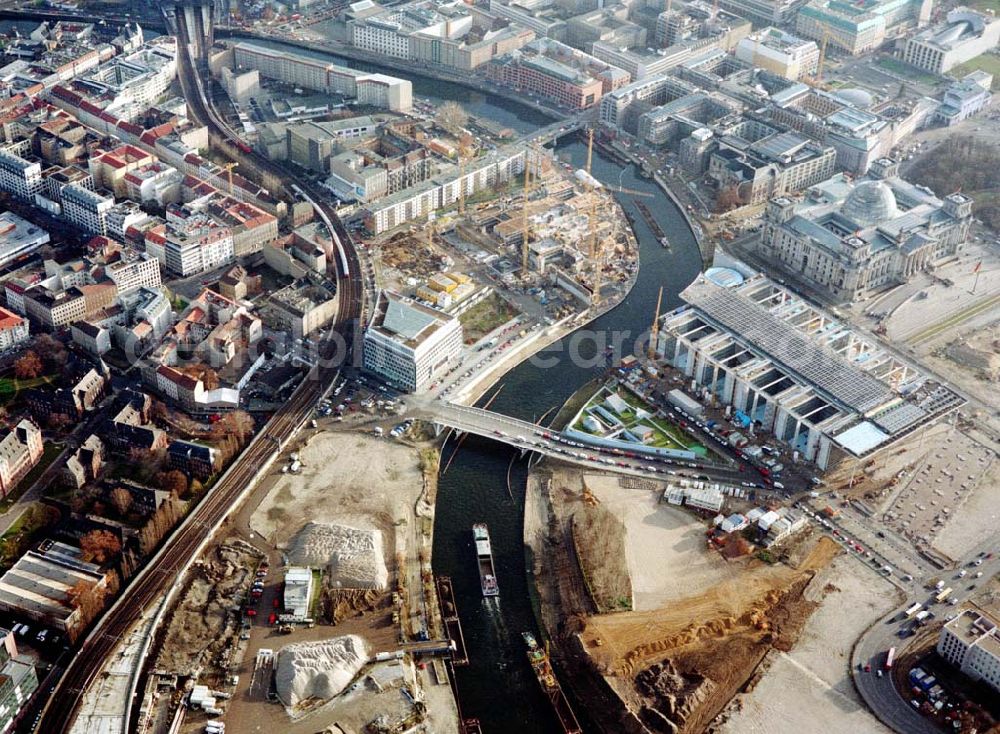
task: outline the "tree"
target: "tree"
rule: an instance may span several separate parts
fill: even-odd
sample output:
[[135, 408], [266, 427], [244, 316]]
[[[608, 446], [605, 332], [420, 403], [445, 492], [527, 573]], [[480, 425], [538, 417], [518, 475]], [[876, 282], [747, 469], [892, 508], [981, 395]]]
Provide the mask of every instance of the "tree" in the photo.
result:
[[65, 366], [68, 356], [65, 346], [55, 338], [48, 334], [40, 334], [34, 339], [33, 348], [48, 368], [56, 371], [61, 370]]
[[121, 544], [117, 536], [107, 530], [95, 529], [83, 535], [80, 539], [80, 545], [82, 552], [82, 556], [85, 561], [91, 561], [101, 564], [105, 563], [119, 554], [121, 550]]
[[176, 469], [162, 472], [156, 475], [156, 483], [160, 488], [180, 496], [186, 493], [188, 489], [188, 477], [182, 472]]
[[67, 428], [73, 421], [69, 416], [63, 413], [51, 413], [46, 419], [47, 427], [51, 430], [59, 432]]
[[462, 130], [468, 121], [468, 115], [462, 106], [455, 102], [450, 101], [444, 103], [439, 107], [435, 117], [435, 122], [444, 129], [452, 134], [456, 134]]
[[29, 350], [14, 363], [14, 374], [19, 379], [32, 379], [37, 377], [42, 374], [44, 367], [41, 358], [33, 351]]
[[110, 497], [111, 503], [118, 512], [120, 516], [126, 516], [133, 503], [133, 497], [125, 488], [119, 486], [112, 491]]

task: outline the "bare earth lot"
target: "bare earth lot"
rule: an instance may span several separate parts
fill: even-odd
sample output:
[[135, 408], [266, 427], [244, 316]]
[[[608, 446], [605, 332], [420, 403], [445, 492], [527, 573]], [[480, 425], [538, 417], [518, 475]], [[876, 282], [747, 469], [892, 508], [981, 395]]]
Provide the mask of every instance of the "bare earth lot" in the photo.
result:
[[663, 486], [656, 482], [657, 490], [622, 488], [615, 476], [587, 474], [585, 478], [586, 485], [603, 506], [624, 522], [626, 529], [626, 552], [636, 611], [644, 611], [658, 608], [668, 601], [703, 592], [726, 580], [734, 580], [740, 576], [740, 568], [726, 563], [718, 554], [702, 552], [706, 543], [704, 531], [705, 525], [690, 514], [659, 501]]
[[881, 578], [862, 569], [856, 558], [841, 556], [816, 577], [806, 593], [807, 598], [825, 590], [820, 605], [809, 619], [796, 645], [790, 652], [772, 651], [764, 661], [766, 671], [751, 692], [736, 699], [718, 720], [725, 720], [714, 730], [721, 734], [748, 734], [758, 732], [772, 734], [801, 734], [805, 732], [823, 732], [827, 734], [882, 734], [889, 731], [868, 711], [858, 697], [850, 681], [849, 662], [852, 645], [867, 626], [898, 604], [893, 587]]

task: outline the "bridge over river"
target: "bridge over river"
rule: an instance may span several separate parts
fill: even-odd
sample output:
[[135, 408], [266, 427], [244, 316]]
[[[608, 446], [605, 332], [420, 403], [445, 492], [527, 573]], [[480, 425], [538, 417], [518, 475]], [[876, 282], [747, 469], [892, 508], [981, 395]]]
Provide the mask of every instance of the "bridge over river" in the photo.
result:
[[465, 406], [443, 400], [437, 400], [412, 410], [408, 414], [430, 422], [440, 429], [450, 428], [460, 433], [473, 434], [506, 444], [524, 453], [533, 453], [592, 468], [615, 473], [652, 478], [662, 474], [692, 477], [706, 476], [715, 481], [739, 485], [741, 482], [754, 481], [754, 475], [702, 460], [687, 460], [641, 453], [642, 447], [616, 449], [589, 441], [582, 435], [568, 436], [540, 425], [481, 408]]

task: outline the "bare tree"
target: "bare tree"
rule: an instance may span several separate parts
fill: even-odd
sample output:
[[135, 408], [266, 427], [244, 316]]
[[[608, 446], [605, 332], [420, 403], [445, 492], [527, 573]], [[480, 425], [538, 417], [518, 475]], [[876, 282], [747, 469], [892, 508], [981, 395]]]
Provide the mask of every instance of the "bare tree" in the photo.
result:
[[435, 116], [435, 120], [438, 125], [447, 131], [453, 134], [457, 134], [464, 128], [468, 121], [468, 115], [462, 106], [455, 102], [450, 101], [444, 103], [439, 107]]

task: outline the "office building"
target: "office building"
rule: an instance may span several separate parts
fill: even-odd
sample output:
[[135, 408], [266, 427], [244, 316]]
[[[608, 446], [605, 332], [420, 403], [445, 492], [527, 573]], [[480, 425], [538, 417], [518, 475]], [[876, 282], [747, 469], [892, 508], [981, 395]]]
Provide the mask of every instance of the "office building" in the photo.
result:
[[734, 14], [748, 19], [758, 26], [782, 26], [792, 23], [799, 8], [804, 4], [805, 0], [720, 0], [720, 7]]
[[466, 164], [463, 171], [453, 164], [443, 168], [438, 175], [366, 205], [364, 209], [365, 229], [374, 234], [379, 234], [416, 219], [425, 219], [430, 212], [458, 204], [460, 191], [464, 186], [464, 196], [471, 196], [477, 192], [504, 184], [523, 172], [525, 163], [525, 148], [514, 146], [494, 150]]
[[454, 317], [391, 292], [382, 292], [374, 319], [365, 332], [363, 344], [363, 369], [378, 375], [391, 384], [411, 392], [419, 391], [440, 375], [445, 373], [449, 365], [461, 352], [463, 342], [461, 322]]
[[329, 94], [334, 93], [356, 99], [358, 103], [387, 109], [398, 112], [409, 112], [412, 108], [412, 86], [410, 81], [376, 73], [370, 73], [326, 63], [314, 58], [276, 50], [250, 43], [241, 43], [234, 45], [235, 62], [238, 69], [257, 69], [262, 76], [305, 89], [313, 90]]
[[21, 316], [4, 308], [0, 308], [0, 354], [17, 347], [29, 339], [29, 326], [27, 320]]
[[993, 76], [983, 71], [976, 71], [967, 75], [960, 80], [952, 83], [945, 91], [942, 101], [935, 112], [934, 117], [937, 123], [944, 126], [952, 126], [976, 114], [989, 106], [992, 100], [992, 95], [991, 91]]
[[662, 74], [630, 83], [603, 96], [600, 107], [600, 122], [606, 126], [634, 133], [637, 129], [639, 115], [654, 107], [658, 107], [697, 91], [694, 86], [680, 79], [666, 74]]
[[42, 432], [32, 420], [26, 418], [21, 420], [0, 442], [0, 492], [4, 498], [38, 462], [44, 451]]
[[925, 24], [930, 16], [931, 0], [860, 0], [854, 3], [843, 0], [811, 0], [797, 13], [795, 25], [796, 34], [822, 43], [825, 38], [829, 48], [839, 49], [855, 56], [871, 52], [901, 31], [903, 27]]
[[964, 609], [961, 614], [946, 623], [940, 632], [936, 650], [943, 659], [974, 680], [983, 682], [996, 691], [1000, 692], [1000, 633], [997, 620], [987, 613], [974, 609]]
[[749, 416], [757, 433], [768, 432], [823, 470], [872, 455], [964, 404], [959, 395], [819, 308], [760, 274], [745, 278], [735, 272], [725, 286], [701, 275], [680, 294], [686, 305], [663, 317], [655, 353], [690, 379], [707, 398]]
[[977, 12], [965, 7], [959, 7], [948, 12], [945, 22], [928, 28], [906, 40], [901, 56], [903, 61], [931, 73], [943, 75], [955, 67], [983, 54], [995, 51], [1000, 41], [1000, 20], [991, 14]]
[[761, 204], [773, 197], [797, 192], [826, 180], [834, 174], [836, 166], [836, 151], [831, 145], [822, 146], [797, 132], [774, 133], [747, 146], [731, 143], [731, 138], [723, 137], [717, 150], [709, 156], [708, 175], [720, 190], [735, 188], [741, 204]]
[[816, 74], [820, 55], [819, 47], [815, 41], [802, 39], [791, 34], [773, 27], [766, 27], [741, 40], [737, 45], [735, 52], [737, 58], [755, 67], [763, 69], [793, 81]]
[[898, 163], [890, 159], [879, 159], [865, 177], [853, 178], [840, 174], [812, 187], [800, 202], [783, 196], [769, 202], [757, 251], [768, 261], [793, 273], [834, 300], [854, 302], [890, 285], [907, 281], [917, 272], [943, 258], [963, 253], [972, 219], [972, 200], [959, 192], [940, 200], [928, 190], [905, 181], [897, 176]]

